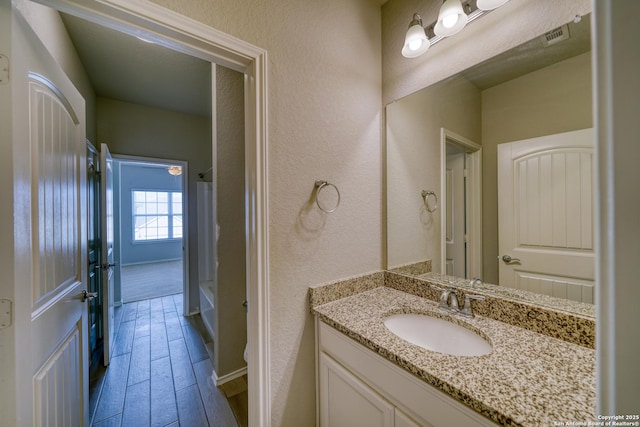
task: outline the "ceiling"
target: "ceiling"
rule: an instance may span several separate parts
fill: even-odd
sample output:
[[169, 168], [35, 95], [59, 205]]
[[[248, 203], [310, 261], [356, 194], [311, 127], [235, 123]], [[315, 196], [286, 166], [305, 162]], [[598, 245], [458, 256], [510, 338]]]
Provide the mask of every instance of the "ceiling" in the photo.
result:
[[134, 37], [61, 12], [61, 17], [98, 97], [102, 97], [142, 105], [202, 116], [211, 117], [211, 67], [210, 63]]
[[459, 74], [473, 83], [481, 90], [489, 88], [567, 59], [587, 52], [591, 50], [590, 16], [580, 17], [579, 22], [570, 22], [562, 29], [565, 35], [568, 33], [569, 39], [557, 37], [555, 42], [548, 44], [544, 35], [535, 38], [503, 53], [487, 60]]
[[[166, 48], [61, 12], [62, 19], [81, 60], [88, 74], [97, 96], [142, 105], [202, 116], [211, 117], [211, 63]], [[541, 36], [486, 61], [461, 73], [481, 90], [488, 88], [590, 50], [590, 19], [587, 15], [578, 22], [569, 22], [568, 27], [569, 39], [548, 45]]]

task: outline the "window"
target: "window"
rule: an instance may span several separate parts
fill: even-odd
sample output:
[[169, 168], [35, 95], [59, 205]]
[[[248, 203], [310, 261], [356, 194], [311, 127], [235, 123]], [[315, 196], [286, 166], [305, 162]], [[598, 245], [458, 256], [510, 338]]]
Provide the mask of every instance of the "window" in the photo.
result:
[[133, 207], [134, 241], [141, 241], [175, 239], [179, 239], [183, 237], [182, 228], [182, 192], [156, 191], [137, 191], [132, 191]]

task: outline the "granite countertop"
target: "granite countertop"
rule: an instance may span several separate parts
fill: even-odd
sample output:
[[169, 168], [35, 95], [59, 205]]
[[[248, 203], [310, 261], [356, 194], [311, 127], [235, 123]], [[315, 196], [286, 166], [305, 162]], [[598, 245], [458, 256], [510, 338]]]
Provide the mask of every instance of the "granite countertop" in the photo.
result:
[[[434, 301], [382, 286], [321, 305], [316, 306], [311, 309], [321, 320], [435, 387], [500, 424], [526, 426], [551, 426], [559, 422], [587, 422], [595, 419], [595, 351], [590, 349], [481, 316], [468, 319], [440, 309]], [[389, 331], [382, 322], [386, 317], [399, 313], [422, 313], [446, 319], [475, 331], [491, 343], [493, 350], [489, 355], [468, 357], [448, 355], [427, 350], [407, 342]]]

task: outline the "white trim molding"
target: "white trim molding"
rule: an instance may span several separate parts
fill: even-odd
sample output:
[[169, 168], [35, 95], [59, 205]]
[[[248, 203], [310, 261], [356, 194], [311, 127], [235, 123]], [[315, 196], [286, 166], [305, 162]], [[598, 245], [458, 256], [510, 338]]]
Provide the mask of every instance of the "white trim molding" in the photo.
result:
[[463, 148], [466, 152], [467, 186], [466, 196], [467, 214], [472, 211], [473, 215], [466, 215], [467, 237], [466, 264], [468, 278], [482, 278], [482, 147], [478, 144], [445, 128], [441, 128], [440, 164], [441, 168], [441, 199], [440, 203], [441, 209], [441, 273], [446, 274], [446, 217], [445, 210], [447, 205], [446, 188], [446, 142], [451, 142]]
[[246, 223], [248, 322], [249, 425], [267, 427], [271, 425], [269, 318], [268, 180], [267, 75], [267, 51], [146, 0], [34, 0], [40, 3], [64, 12], [131, 35], [144, 37], [166, 47], [240, 72], [245, 75], [245, 125]]
[[247, 373], [247, 367], [245, 367], [225, 375], [218, 377], [214, 369], [212, 373], [211, 378], [215, 387], [221, 386], [222, 385], [233, 380], [241, 377]]

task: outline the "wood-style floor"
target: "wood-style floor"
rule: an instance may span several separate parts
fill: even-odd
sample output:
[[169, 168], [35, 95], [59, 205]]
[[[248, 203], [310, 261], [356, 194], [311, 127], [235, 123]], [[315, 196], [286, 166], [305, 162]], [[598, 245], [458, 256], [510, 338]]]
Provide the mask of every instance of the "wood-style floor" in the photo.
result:
[[[238, 415], [240, 422], [236, 419], [224, 390], [215, 387], [211, 379], [212, 365], [207, 346], [212, 344], [199, 316], [184, 317], [182, 313], [182, 294], [124, 304], [116, 310], [115, 341], [109, 368], [94, 375], [91, 380], [90, 403], [91, 426], [173, 426], [214, 426], [229, 427], [247, 425], [246, 398], [246, 378], [239, 379], [239, 388], [229, 384], [226, 391], [235, 406], [245, 406], [244, 413]], [[241, 389], [244, 381], [244, 393]]]

